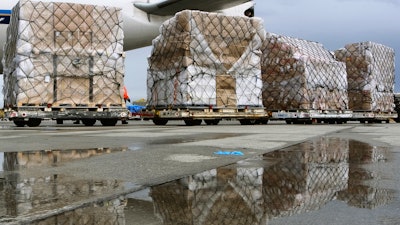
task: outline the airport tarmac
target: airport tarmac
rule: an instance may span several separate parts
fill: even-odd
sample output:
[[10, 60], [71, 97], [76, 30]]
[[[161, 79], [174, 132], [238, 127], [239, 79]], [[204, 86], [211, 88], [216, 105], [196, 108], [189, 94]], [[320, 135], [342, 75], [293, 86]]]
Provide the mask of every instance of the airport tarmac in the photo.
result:
[[[114, 127], [105, 127], [98, 125], [87, 127], [67, 122], [61, 126], [52, 121], [44, 121], [40, 127], [16, 127], [10, 122], [1, 121], [0, 126], [0, 161], [3, 161], [3, 168], [0, 167], [0, 178], [5, 183], [10, 180], [23, 183], [30, 190], [28, 198], [25, 193], [25, 199], [30, 199], [38, 187], [45, 189], [39, 181], [52, 183], [56, 180], [60, 183], [83, 183], [84, 188], [74, 188], [75, 192], [79, 189], [80, 194], [58, 201], [56, 205], [46, 203], [38, 204], [42, 207], [33, 207], [33, 200], [23, 204], [14, 203], [14, 213], [6, 203], [0, 203], [0, 223], [19, 224], [29, 221], [38, 221], [46, 218], [78, 209], [95, 203], [113, 201], [115, 205], [122, 204], [124, 198], [120, 199], [117, 204], [113, 199], [138, 191], [184, 178], [189, 176], [251, 159], [321, 137], [335, 138], [356, 141], [369, 145], [388, 148], [395, 155], [400, 153], [400, 125], [393, 123], [371, 124], [350, 123], [337, 125], [324, 124], [308, 125], [288, 125], [280, 121], [273, 121], [266, 125], [243, 126], [236, 121], [222, 121], [218, 126], [185, 126], [182, 121], [170, 122], [165, 126], [156, 126], [150, 121], [129, 121], [128, 125], [119, 124]], [[153, 217], [145, 217], [143, 221], [135, 224], [158, 224]], [[0, 198], [7, 199], [6, 184], [0, 187]], [[395, 181], [392, 186], [396, 193], [400, 190], [399, 181]], [[66, 189], [70, 191], [67, 185], [55, 186], [56, 192]], [[390, 171], [398, 171], [400, 165], [394, 164]], [[17, 188], [20, 194], [26, 190]], [[87, 188], [92, 190], [91, 194], [86, 193]], [[95, 186], [96, 192], [89, 188]], [[17, 179], [13, 174], [17, 171]]]

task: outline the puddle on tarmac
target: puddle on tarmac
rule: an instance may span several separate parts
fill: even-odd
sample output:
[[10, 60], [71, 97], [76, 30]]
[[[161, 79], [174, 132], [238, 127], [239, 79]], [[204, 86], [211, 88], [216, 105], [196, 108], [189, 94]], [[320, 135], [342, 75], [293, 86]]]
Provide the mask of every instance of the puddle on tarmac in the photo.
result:
[[[287, 148], [269, 153], [231, 165], [214, 169], [123, 196], [117, 196], [113, 199], [99, 200], [75, 209], [68, 210], [55, 216], [40, 219], [40, 224], [89, 224], [111, 224], [116, 225], [133, 224], [245, 224], [269, 225], [274, 224], [400, 224], [399, 173], [400, 163], [399, 154], [386, 147], [374, 146], [361, 142], [339, 138], [323, 137]], [[0, 176], [0, 222], [19, 215], [36, 208], [57, 207], [57, 202], [67, 199], [86, 198], [122, 189], [127, 186], [116, 181], [98, 181], [70, 180], [62, 176], [39, 178], [22, 177], [17, 173], [3, 172], [4, 176]], [[6, 164], [9, 156], [5, 156], [3, 160]], [[8, 165], [3, 170], [11, 171]], [[39, 224], [39, 220], [29, 224]]]
[[[92, 221], [91, 217], [86, 215], [92, 209], [87, 209], [80, 207], [83, 205], [92, 205], [97, 207], [105, 205], [114, 205], [115, 207], [124, 205], [124, 198], [120, 198], [111, 201], [107, 200], [91, 203], [100, 196], [108, 196], [121, 191], [126, 190], [128, 183], [115, 180], [86, 180], [61, 174], [43, 175], [32, 172], [39, 168], [55, 167], [65, 163], [92, 157], [119, 152], [127, 151], [127, 147], [119, 148], [98, 148], [79, 150], [56, 150], [24, 152], [0, 152], [0, 224], [18, 224], [17, 219], [20, 223], [22, 217], [29, 215], [30, 217], [27, 221], [31, 222], [40, 218], [45, 218], [51, 215], [58, 214], [63, 207], [67, 218], [71, 215], [83, 215], [83, 221]], [[101, 212], [102, 206], [98, 209], [94, 210], [94, 214], [106, 215], [106, 212]], [[61, 224], [49, 218], [50, 222], [44, 224]], [[62, 221], [61, 217], [56, 220]], [[133, 184], [129, 189], [133, 189]], [[103, 208], [107, 211], [107, 207]]]

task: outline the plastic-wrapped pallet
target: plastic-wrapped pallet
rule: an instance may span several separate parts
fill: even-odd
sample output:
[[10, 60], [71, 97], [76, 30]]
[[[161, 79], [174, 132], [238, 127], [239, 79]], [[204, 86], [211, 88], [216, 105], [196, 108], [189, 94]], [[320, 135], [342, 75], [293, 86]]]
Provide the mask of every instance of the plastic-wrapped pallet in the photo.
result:
[[337, 59], [346, 63], [348, 78], [348, 84], [349, 106], [351, 110], [369, 111], [394, 112], [394, 71], [395, 67], [394, 60], [395, 54], [393, 49], [378, 43], [368, 42], [347, 44], [345, 47], [336, 51], [335, 52]]
[[320, 43], [269, 33], [267, 33], [265, 42], [262, 48], [263, 54], [261, 65], [263, 82], [263, 104], [266, 109], [273, 110], [313, 109], [332, 110], [341, 110], [348, 109], [346, 69], [344, 63], [336, 61], [332, 53], [324, 48]]
[[4, 70], [4, 95], [5, 105], [14, 105], [12, 106], [51, 104], [55, 106], [69, 105], [75, 106], [115, 105], [123, 105], [122, 93], [124, 70], [122, 16], [119, 8], [56, 2], [20, 1], [13, 9], [12, 19], [8, 28], [3, 60]]
[[215, 105], [219, 107], [262, 106], [262, 98], [261, 91], [262, 87], [260, 61], [261, 48], [265, 35], [262, 19], [237, 16], [227, 16], [220, 14], [186, 10], [176, 14], [173, 18], [163, 23], [160, 29], [160, 35], [153, 40], [153, 47], [151, 55], [148, 59], [149, 63], [147, 82], [147, 93], [148, 105], [153, 106], [194, 106]]

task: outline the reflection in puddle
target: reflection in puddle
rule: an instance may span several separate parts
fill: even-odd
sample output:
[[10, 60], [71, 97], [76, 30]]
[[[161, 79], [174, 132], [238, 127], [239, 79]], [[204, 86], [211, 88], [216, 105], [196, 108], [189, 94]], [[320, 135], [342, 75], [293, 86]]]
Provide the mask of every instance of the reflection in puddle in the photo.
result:
[[[76, 204], [81, 200], [113, 193], [123, 190], [127, 185], [114, 180], [81, 180], [61, 175], [56, 175], [45, 177], [25, 177], [18, 169], [31, 167], [35, 165], [53, 165], [56, 163], [96, 155], [85, 151], [76, 153], [57, 151], [46, 152], [34, 153], [4, 153], [4, 171], [0, 177], [0, 223], [10, 221], [21, 215], [36, 213], [28, 219], [31, 224], [110, 224], [114, 225], [137, 224], [196, 224], [200, 225], [213, 224], [255, 224], [259, 225], [274, 224], [279, 218], [283, 224], [290, 224], [285, 219], [301, 215], [311, 217], [306, 221], [311, 221], [319, 211], [324, 219], [323, 208], [334, 202], [342, 202], [339, 207], [345, 207], [350, 220], [341, 223], [351, 223], [353, 211], [368, 214], [377, 213], [376, 220], [369, 224], [380, 224], [379, 218], [391, 218], [393, 224], [400, 222], [398, 215], [399, 206], [393, 207], [393, 204], [398, 204], [398, 183], [388, 170], [388, 165], [395, 163], [398, 170], [398, 161], [388, 148], [375, 146], [352, 140], [322, 137], [317, 139], [227, 166], [214, 169], [160, 185], [150, 187], [147, 192], [139, 192], [135, 194], [126, 194], [105, 199], [99, 198], [84, 204]], [[125, 151], [126, 149], [98, 151], [99, 155], [110, 151]], [[45, 211], [50, 213], [41, 217], [37, 215]], [[66, 208], [61, 207], [75, 205], [76, 207]], [[328, 213], [338, 209], [333, 207]], [[362, 211], [365, 207], [369, 211]]]
[[150, 194], [153, 199], [156, 213], [162, 218], [164, 224], [268, 224], [275, 219], [318, 210], [323, 207], [329, 202], [338, 200], [346, 202], [349, 206], [372, 209], [389, 204], [394, 199], [395, 191], [379, 185], [385, 173], [384, 167], [377, 165], [387, 162], [391, 157], [388, 148], [372, 146], [356, 141], [333, 138], [323, 138], [307, 142], [288, 148], [263, 155], [259, 160], [268, 161], [263, 167], [253, 166], [249, 163], [241, 163], [208, 171], [161, 185], [152, 187]]
[[[107, 195], [123, 190], [125, 184], [115, 180], [85, 180], [68, 176], [62, 174], [44, 175], [40, 174], [34, 175], [28, 172], [40, 167], [44, 168], [58, 165], [64, 163], [109, 153], [116, 152], [126, 151], [126, 148], [94, 148], [96, 149], [74, 150], [59, 150], [27, 152], [6, 152], [1, 154], [0, 160], [2, 171], [0, 171], [0, 224], [13, 221], [18, 216], [30, 215], [32, 217], [27, 221], [31, 222], [33, 218], [41, 218], [40, 214], [45, 213], [48, 215], [58, 214], [63, 207], [70, 208], [64, 217], [68, 218], [72, 215], [79, 214], [85, 215], [84, 220], [89, 221], [94, 221], [84, 210], [70, 210], [75, 207], [74, 205], [86, 199]], [[126, 200], [122, 198], [112, 201], [113, 206], [117, 206], [126, 204]], [[93, 206], [97, 207], [104, 204], [108, 205], [112, 203], [101, 202], [92, 203]], [[50, 222], [44, 224], [64, 224]], [[96, 214], [100, 212], [100, 208], [96, 210]], [[105, 215], [103, 211], [100, 215]]]
[[3, 157], [0, 156], [0, 162], [2, 162], [2, 169], [5, 171], [14, 171], [20, 169], [25, 169], [33, 167], [42, 166], [56, 166], [61, 163], [71, 162], [71, 161], [88, 158], [95, 156], [99, 156], [104, 154], [108, 154], [118, 152], [126, 151], [128, 147], [121, 147], [117, 148], [96, 148], [90, 149], [68, 150], [48, 150], [38, 151], [16, 152], [7, 152], [1, 153]]

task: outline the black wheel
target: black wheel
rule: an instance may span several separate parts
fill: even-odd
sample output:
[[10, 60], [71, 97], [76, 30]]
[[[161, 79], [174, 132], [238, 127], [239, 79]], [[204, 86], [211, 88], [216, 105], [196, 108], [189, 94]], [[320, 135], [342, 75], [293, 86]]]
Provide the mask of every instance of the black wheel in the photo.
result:
[[37, 118], [31, 118], [25, 123], [30, 127], [36, 127], [40, 125], [41, 123], [41, 119]]
[[[82, 123], [86, 126], [92, 126], [96, 123], [96, 119], [82, 119]], [[112, 124], [111, 126], [113, 126]]]
[[119, 119], [101, 119], [100, 121], [103, 126], [115, 126], [117, 124], [118, 120]]
[[24, 120], [13, 120], [13, 123], [18, 127], [24, 127], [26, 123]]
[[59, 124], [63, 124], [63, 120], [61, 119], [56, 119], [56, 123]]
[[207, 119], [203, 121], [208, 125], [219, 125], [217, 124], [221, 121], [218, 119]]
[[292, 120], [287, 119], [285, 120], [286, 124], [292, 124]]
[[256, 124], [257, 121], [256, 120], [246, 119], [240, 119], [239, 121], [241, 125], [252, 125]]
[[166, 125], [168, 122], [168, 120], [166, 119], [153, 119], [153, 123], [156, 125]]
[[201, 125], [202, 121], [203, 120], [190, 119], [186, 119], [188, 120], [184, 120], [185, 124], [188, 126], [190, 126]]
[[269, 120], [267, 119], [260, 119], [259, 121], [261, 122], [259, 123], [265, 125], [268, 124]]

